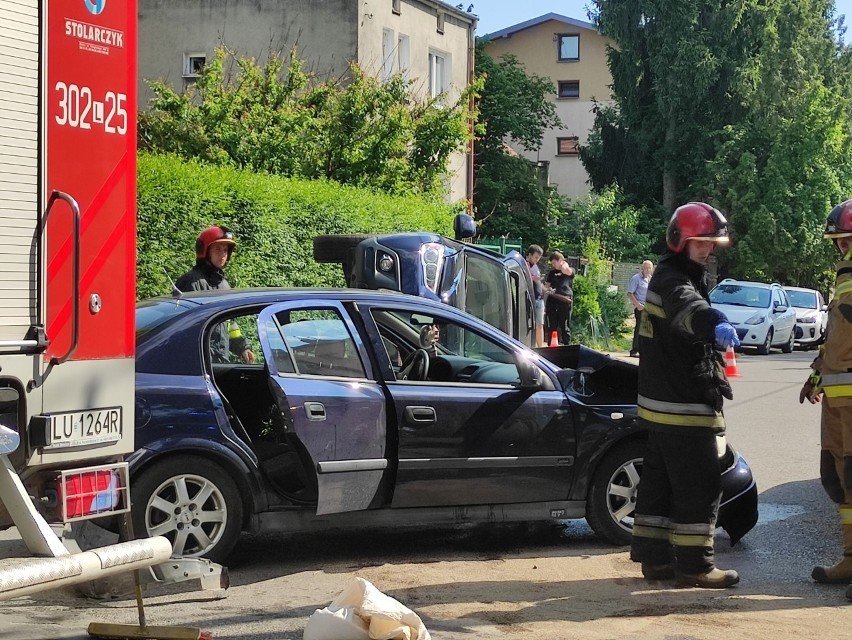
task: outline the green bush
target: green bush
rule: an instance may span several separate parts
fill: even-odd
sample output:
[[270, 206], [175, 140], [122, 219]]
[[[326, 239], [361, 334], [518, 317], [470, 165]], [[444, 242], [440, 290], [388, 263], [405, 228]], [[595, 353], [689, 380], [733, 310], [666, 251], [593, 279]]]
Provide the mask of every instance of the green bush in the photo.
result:
[[297, 180], [223, 167], [213, 167], [173, 156], [140, 153], [138, 163], [137, 297], [142, 298], [170, 293], [171, 288], [166, 273], [174, 280], [194, 265], [194, 241], [200, 230], [213, 224], [223, 224], [233, 229], [237, 239], [237, 250], [227, 270], [228, 281], [235, 287], [270, 286], [343, 286], [342, 270], [336, 266], [314, 263], [312, 239], [315, 235], [331, 233], [386, 233], [419, 230], [451, 234], [454, 209], [449, 205], [415, 196], [392, 196], [326, 181]]

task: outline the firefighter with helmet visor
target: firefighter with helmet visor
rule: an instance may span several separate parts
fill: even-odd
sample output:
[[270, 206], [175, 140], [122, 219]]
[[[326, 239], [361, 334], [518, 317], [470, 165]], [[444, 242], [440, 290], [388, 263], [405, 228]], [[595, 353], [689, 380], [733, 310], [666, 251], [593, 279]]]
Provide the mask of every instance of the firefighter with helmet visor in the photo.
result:
[[[203, 230], [198, 236], [195, 243], [196, 265], [176, 281], [174, 286], [180, 292], [231, 289], [230, 285], [225, 277], [224, 269], [230, 260], [236, 245], [233, 232], [225, 226], [212, 226]], [[237, 322], [232, 319], [215, 327], [211, 333], [210, 340], [211, 355], [214, 362], [229, 362], [229, 353], [236, 355], [245, 363], [255, 363], [254, 353], [250, 350]]]
[[[800, 392], [799, 401], [821, 402], [821, 446], [820, 475], [822, 484], [829, 497], [838, 504], [839, 516], [842, 533], [843, 555], [840, 561], [830, 566], [815, 566], [811, 576], [816, 582], [826, 584], [849, 584], [852, 580], [852, 200], [847, 200], [832, 209], [827, 218], [824, 237], [832, 240], [841, 258], [837, 264], [834, 295], [828, 306], [828, 321], [825, 339], [816, 358], [811, 365], [813, 371]], [[846, 598], [852, 600], [852, 585], [846, 591]]]
[[707, 263], [717, 246], [729, 244], [728, 222], [716, 208], [702, 202], [690, 202], [676, 209], [668, 225], [666, 239], [669, 252], [661, 260], [650, 281], [639, 330], [640, 345], [638, 415], [648, 432], [648, 443], [637, 497], [630, 559], [640, 563], [643, 576], [648, 581], [674, 579], [681, 585], [708, 588], [727, 588], [740, 581], [736, 571], [717, 569], [714, 560], [714, 534], [721, 492], [721, 472], [718, 457], [717, 436], [724, 433], [723, 398], [733, 398], [719, 350], [739, 346], [738, 334], [722, 312], [712, 308], [708, 300]]

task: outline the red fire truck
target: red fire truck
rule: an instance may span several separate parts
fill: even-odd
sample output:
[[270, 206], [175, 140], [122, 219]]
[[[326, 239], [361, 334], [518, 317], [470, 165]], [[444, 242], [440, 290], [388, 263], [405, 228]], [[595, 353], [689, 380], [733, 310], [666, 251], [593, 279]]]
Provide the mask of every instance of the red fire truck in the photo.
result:
[[0, 561], [0, 599], [153, 565], [169, 558], [172, 549], [164, 538], [131, 541], [74, 554], [68, 552], [56, 532], [61, 525], [126, 512], [130, 507], [125, 455], [133, 450], [135, 309], [136, 113], [136, 0], [0, 0], [0, 204], [0, 529], [15, 526], [32, 555], [53, 557], [55, 562]]

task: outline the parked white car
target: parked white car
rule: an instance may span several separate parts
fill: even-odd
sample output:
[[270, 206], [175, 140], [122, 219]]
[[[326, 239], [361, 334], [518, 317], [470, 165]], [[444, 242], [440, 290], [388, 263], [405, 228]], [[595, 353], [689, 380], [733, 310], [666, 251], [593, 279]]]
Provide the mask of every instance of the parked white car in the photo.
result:
[[781, 285], [725, 279], [712, 289], [709, 295], [712, 307], [722, 311], [735, 328], [743, 347], [756, 347], [758, 354], [767, 355], [772, 347], [779, 347], [785, 354], [793, 351], [795, 336], [796, 312], [791, 306], [787, 295]]
[[821, 293], [812, 289], [796, 287], [784, 287], [791, 305], [795, 309], [796, 315], [795, 342], [805, 349], [816, 347], [824, 341], [827, 324], [827, 306]]

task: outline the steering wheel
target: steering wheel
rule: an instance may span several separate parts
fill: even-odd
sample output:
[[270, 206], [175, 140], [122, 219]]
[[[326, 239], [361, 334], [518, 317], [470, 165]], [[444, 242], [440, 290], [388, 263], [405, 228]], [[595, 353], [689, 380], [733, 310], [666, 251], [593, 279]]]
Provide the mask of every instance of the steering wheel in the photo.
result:
[[430, 357], [427, 351], [423, 349], [417, 349], [408, 355], [400, 365], [399, 376], [401, 380], [426, 380], [429, 369]]

